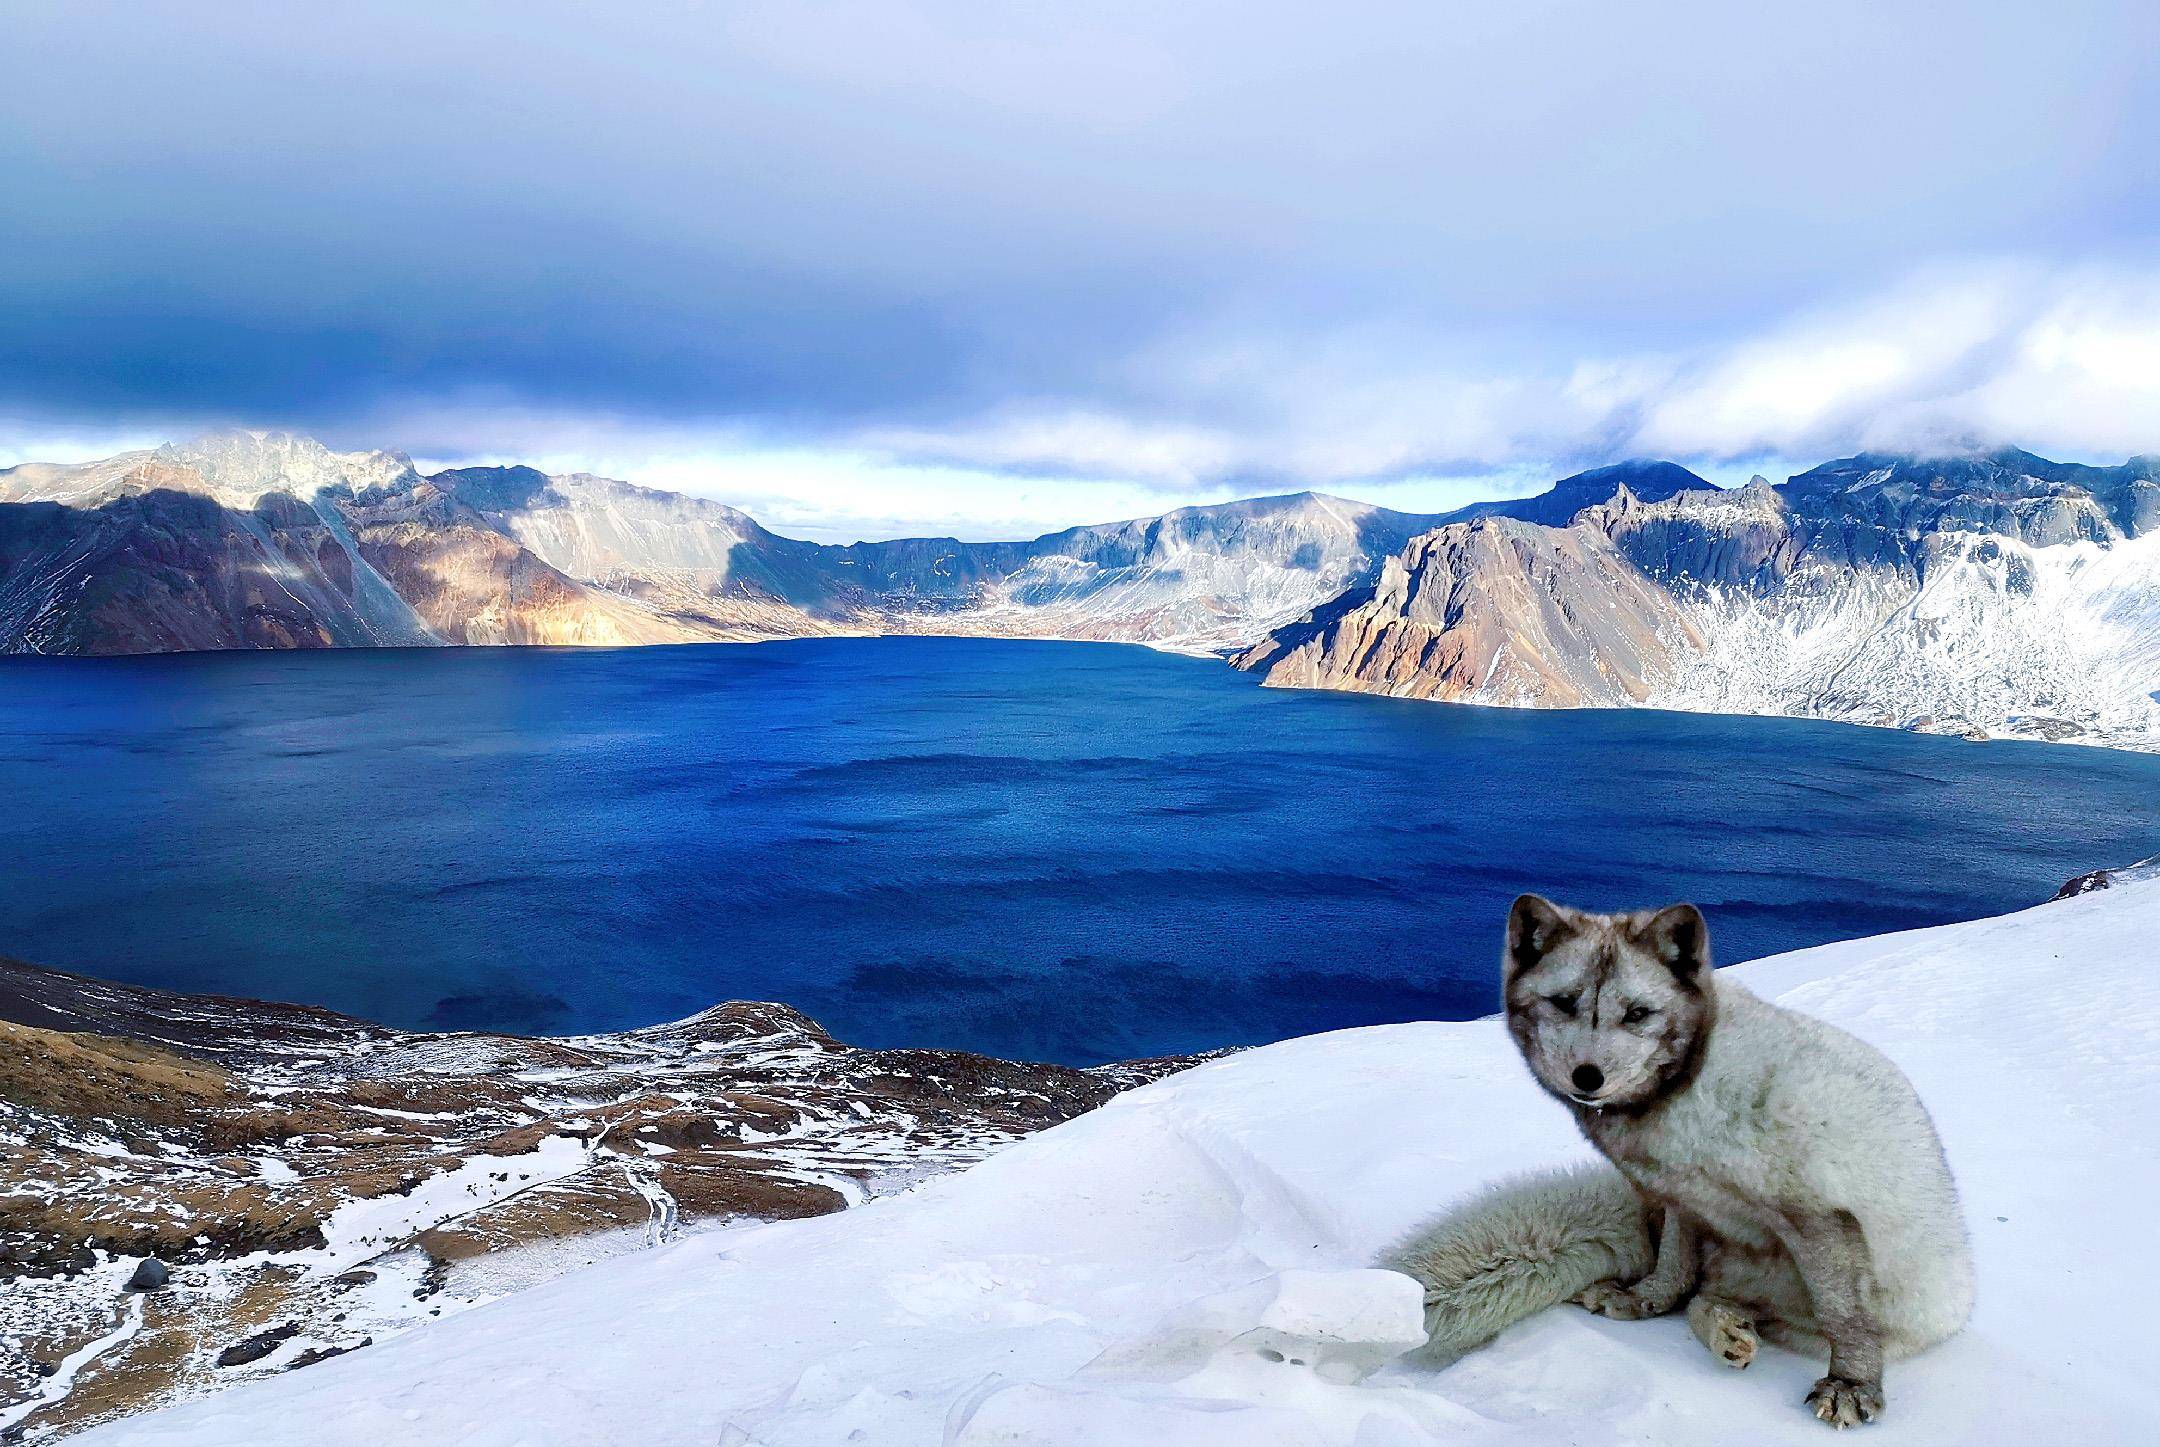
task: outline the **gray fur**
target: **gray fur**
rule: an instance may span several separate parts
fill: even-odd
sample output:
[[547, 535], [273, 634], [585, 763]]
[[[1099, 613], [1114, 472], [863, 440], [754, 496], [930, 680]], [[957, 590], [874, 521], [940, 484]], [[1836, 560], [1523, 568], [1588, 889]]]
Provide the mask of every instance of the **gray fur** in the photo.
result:
[[1648, 1272], [1654, 1258], [1641, 1201], [1620, 1176], [1599, 1166], [1539, 1174], [1486, 1188], [1452, 1211], [1414, 1232], [1380, 1263], [1425, 1283], [1426, 1321], [1431, 1337], [1419, 1355], [1433, 1363], [1447, 1362], [1488, 1341], [1513, 1322], [1572, 1297], [1600, 1281]]
[[[1537, 1081], [1571, 1111], [1584, 1134], [1618, 1169], [1601, 1194], [1594, 1175], [1558, 1178], [1485, 1198], [1430, 1226], [1391, 1258], [1426, 1284], [1431, 1322], [1444, 1353], [1468, 1348], [1528, 1313], [1570, 1298], [1603, 1315], [1628, 1320], [1687, 1308], [1691, 1330], [1724, 1363], [1746, 1367], [1760, 1339], [1829, 1358], [1829, 1371], [1807, 1399], [1816, 1416], [1839, 1428], [1874, 1420], [1883, 1410], [1883, 1365], [1953, 1335], [1969, 1317], [1974, 1289], [1970, 1247], [1955, 1188], [1930, 1118], [1905, 1076], [1879, 1052], [1832, 1026], [1763, 1001], [1732, 980], [1711, 975], [1707, 930], [1693, 906], [1605, 917], [1524, 897], [1511, 914], [1503, 968], [1508, 1027]], [[1657, 1249], [1639, 1266], [1633, 1258], [1574, 1292], [1557, 1264], [1594, 1257], [1628, 1234], [1615, 1192], [1625, 1181], [1639, 1238], [1656, 1226]]]

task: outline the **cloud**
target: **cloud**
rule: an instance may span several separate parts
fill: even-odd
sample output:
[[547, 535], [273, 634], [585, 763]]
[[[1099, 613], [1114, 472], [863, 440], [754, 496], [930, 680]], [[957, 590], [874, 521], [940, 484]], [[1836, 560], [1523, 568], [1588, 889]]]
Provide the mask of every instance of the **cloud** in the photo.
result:
[[2018, 329], [1999, 365], [1951, 404], [1973, 430], [1995, 438], [2030, 438], [2030, 445], [2108, 454], [2160, 450], [2160, 273], [2080, 275], [2050, 289], [2028, 320]]
[[1251, 460], [1238, 437], [1226, 429], [1194, 423], [1150, 421], [1072, 408], [1035, 410], [1015, 407], [944, 429], [881, 427], [865, 430], [857, 439], [865, 448], [900, 458], [920, 458], [969, 467], [1070, 477], [1102, 476], [1123, 478], [1173, 491], [1249, 470]]
[[539, 455], [751, 488], [823, 529], [953, 522], [947, 493], [1010, 523], [1078, 520], [1275, 486], [1325, 485], [1436, 505], [1491, 484], [1649, 450], [1713, 460], [1969, 433], [2076, 452], [2148, 447], [2154, 276], [2138, 268], [2160, 214], [2145, 138], [2160, 130], [2160, 6], [2085, 0], [2047, 7], [1826, 0], [1812, 8], [1545, 0], [1482, 9], [1354, 0], [1330, 11], [1259, 0], [987, 8], [961, 3], [612, 8], [526, 0], [343, 4], [296, 30], [274, 3], [118, 7], [85, 0], [10, 14], [11, 83], [0, 90], [0, 423], [17, 452], [37, 437], [168, 434], [223, 421], [286, 426], [437, 457]]
[[[1475, 349], [1381, 327], [1266, 338], [1218, 324], [1121, 359], [1107, 401], [1089, 394], [1006, 402], [935, 425], [830, 425], [804, 437], [760, 423], [717, 423], [531, 404], [500, 388], [389, 398], [319, 430], [334, 446], [396, 446], [434, 464], [522, 461], [554, 471], [589, 470], [730, 501], [781, 530], [832, 541], [916, 533], [1005, 538], [1267, 491], [1319, 486], [1410, 510], [1439, 511], [1477, 498], [1527, 493], [1563, 472], [1624, 456], [1661, 455], [1731, 478], [1858, 451], [2014, 445], [2069, 458], [2102, 460], [2160, 450], [2160, 268], [1999, 263], [1929, 268], [1875, 294], [1798, 312], [1735, 340], [1502, 370], [1476, 366]], [[99, 455], [176, 431], [0, 419], [0, 461]]]
[[1220, 478], [1339, 486], [1444, 471], [1572, 467], [1628, 455], [1658, 455], [1715, 465], [1755, 458], [1822, 458], [1855, 451], [2017, 445], [2082, 457], [2160, 450], [2160, 269], [2085, 266], [2054, 270], [2023, 261], [1927, 268], [1876, 294], [1802, 311], [1732, 341], [1607, 356], [1509, 372], [1433, 355], [1429, 339], [1369, 333], [1246, 341], [1231, 358], [1214, 342], [1158, 348], [1133, 363], [1146, 416], [1005, 409], [940, 430], [877, 429], [855, 439], [873, 451], [976, 467], [1140, 479], [1173, 489]]
[[1967, 445], [2013, 445], [2080, 456], [2118, 454], [2160, 448], [2160, 270], [2089, 266], [2049, 271], [2029, 265], [2002, 265], [1928, 274], [1882, 295], [1808, 317], [1701, 358], [1669, 387], [1643, 399], [1644, 421], [1631, 441], [1635, 449], [1712, 456], [1773, 452], [1789, 456], [1822, 455], [1859, 449], [1912, 450]]

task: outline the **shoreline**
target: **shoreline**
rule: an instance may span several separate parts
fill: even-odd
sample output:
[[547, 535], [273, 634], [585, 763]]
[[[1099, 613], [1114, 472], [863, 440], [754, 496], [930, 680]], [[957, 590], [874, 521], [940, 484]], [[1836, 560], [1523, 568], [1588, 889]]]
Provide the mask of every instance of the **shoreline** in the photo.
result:
[[[1188, 644], [1175, 640], [1084, 638], [1050, 634], [894, 629], [890, 630], [727, 639], [675, 640], [649, 643], [372, 645], [298, 649], [258, 648], [152, 650], [103, 654], [0, 653], [0, 669], [18, 660], [126, 664], [165, 659], [216, 660], [264, 656], [369, 655], [607, 654], [780, 645], [938, 639], [1134, 648], [1165, 656], [1224, 663], [1234, 673], [1249, 674], [1232, 660], [1248, 643]], [[1701, 718], [1790, 720], [1977, 743], [2062, 745], [2144, 755], [2160, 754], [2160, 733], [2127, 736], [2081, 731], [2058, 734], [2001, 732], [1960, 719], [1944, 720], [1944, 727], [1789, 711], [1736, 711], [1690, 707], [1669, 702], [1617, 705], [1514, 703], [1487, 699], [1422, 697], [1406, 692], [1315, 684], [1278, 683], [1256, 677], [1255, 686], [1275, 691], [1389, 699], [1398, 702], [1534, 714], [1661, 714]]]

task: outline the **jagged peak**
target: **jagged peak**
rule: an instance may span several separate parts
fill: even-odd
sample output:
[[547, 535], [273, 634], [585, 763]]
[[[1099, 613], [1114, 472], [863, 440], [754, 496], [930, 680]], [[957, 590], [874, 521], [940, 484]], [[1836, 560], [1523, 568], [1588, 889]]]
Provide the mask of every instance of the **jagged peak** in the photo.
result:
[[230, 428], [207, 432], [182, 442], [167, 443], [154, 451], [157, 461], [196, 473], [214, 496], [246, 503], [266, 493], [284, 492], [307, 498], [328, 487], [345, 486], [358, 491], [418, 478], [409, 458], [398, 452], [371, 450], [337, 453], [312, 436], [281, 430]]
[[338, 452], [310, 434], [281, 429], [231, 427], [208, 430], [189, 438], [168, 442], [156, 450], [165, 455], [223, 463], [259, 459], [288, 459], [308, 461], [390, 458], [410, 466], [405, 453], [384, 449], [362, 449], [350, 452]]

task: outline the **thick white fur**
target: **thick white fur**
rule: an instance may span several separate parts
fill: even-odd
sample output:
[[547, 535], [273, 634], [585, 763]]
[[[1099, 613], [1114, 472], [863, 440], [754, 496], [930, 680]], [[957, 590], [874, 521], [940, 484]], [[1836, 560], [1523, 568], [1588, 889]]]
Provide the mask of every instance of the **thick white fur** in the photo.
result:
[[[1761, 1216], [1820, 1209], [1851, 1214], [1865, 1240], [1869, 1270], [1862, 1297], [1890, 1358], [1909, 1356], [1961, 1330], [1973, 1307], [1974, 1277], [1969, 1241], [1955, 1186], [1931, 1119], [1905, 1074], [1873, 1047], [1822, 1021], [1761, 1000], [1736, 981], [1714, 976], [1718, 1011], [1699, 1076], [1641, 1121], [1613, 1121], [1612, 1133], [1661, 1163], [1642, 1182], [1665, 1195], [1664, 1180], [1708, 1182], [1708, 1193], [1748, 1204], [1710, 1211], [1711, 1250], [1700, 1291], [1755, 1307], [1766, 1336], [1811, 1339], [1816, 1329], [1807, 1294]], [[1705, 1194], [1684, 1184], [1669, 1193], [1693, 1211]], [[1593, 1140], [1607, 1123], [1592, 1120]]]
[[[1969, 1316], [1975, 1291], [1969, 1243], [1953, 1182], [1931, 1121], [1904, 1073], [1874, 1048], [1827, 1024], [1761, 1000], [1735, 981], [1713, 976], [1717, 1010], [1699, 1074], [1639, 1118], [1579, 1112], [1586, 1133], [1648, 1192], [1701, 1214], [1707, 1230], [1700, 1294], [1740, 1305], [1766, 1337], [1803, 1350], [1822, 1350], [1808, 1294], [1770, 1223], [1780, 1213], [1849, 1212], [1865, 1240], [1868, 1270], [1862, 1297], [1891, 1358], [1911, 1355], [1957, 1332]], [[1426, 1284], [1432, 1354], [1447, 1359], [1488, 1340], [1514, 1321], [1569, 1298], [1599, 1279], [1635, 1280], [1652, 1267], [1647, 1207], [1621, 1174], [1599, 1166], [1492, 1189], [1416, 1232], [1384, 1262]]]

